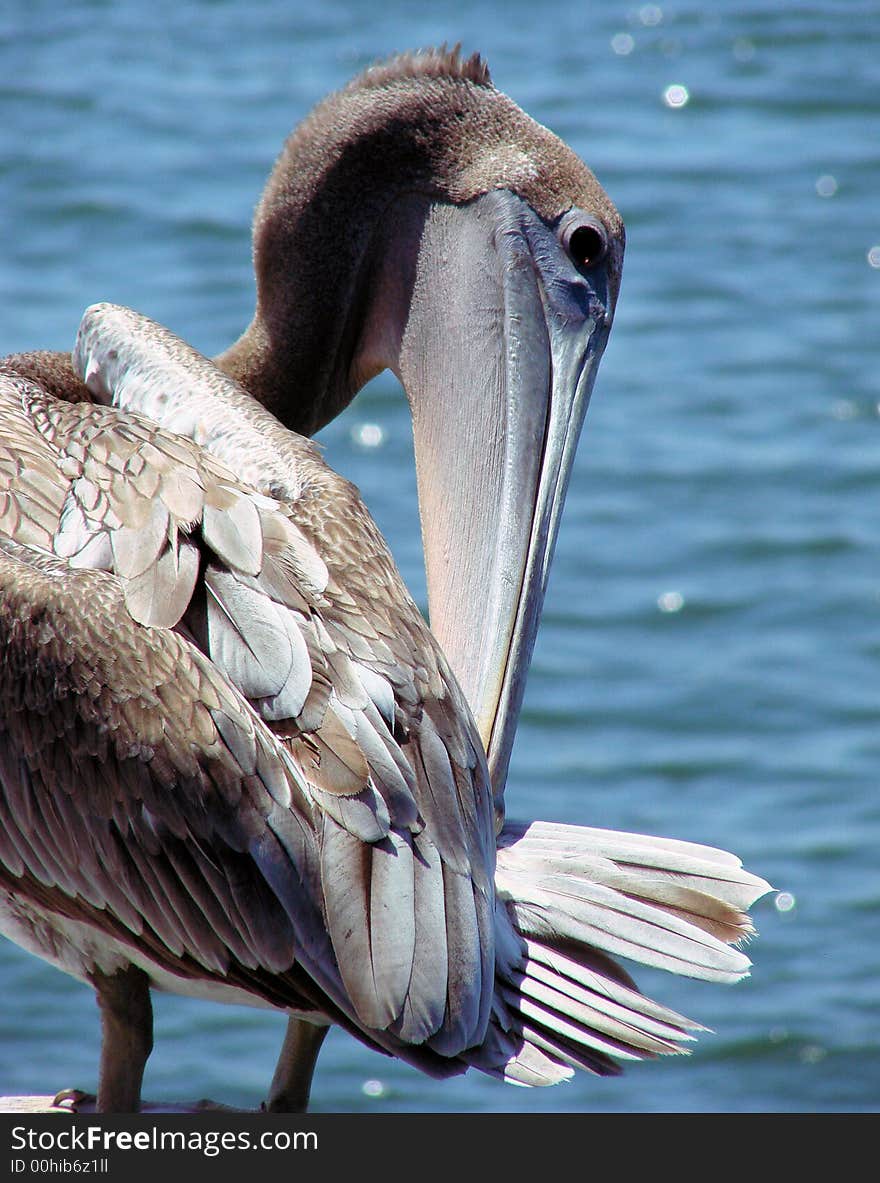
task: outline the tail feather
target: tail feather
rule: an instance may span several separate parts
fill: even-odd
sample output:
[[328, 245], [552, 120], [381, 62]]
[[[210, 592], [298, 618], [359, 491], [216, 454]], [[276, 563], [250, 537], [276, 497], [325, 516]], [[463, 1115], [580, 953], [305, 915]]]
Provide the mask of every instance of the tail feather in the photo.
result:
[[686, 842], [540, 822], [525, 826], [508, 823], [499, 837], [496, 876], [500, 928], [507, 930], [498, 944], [495, 1001], [487, 1040], [463, 1057], [474, 1066], [515, 1083], [531, 1085], [551, 1084], [570, 1077], [576, 1067], [605, 1076], [620, 1072], [619, 1062], [685, 1052], [702, 1026], [643, 996], [613, 956], [622, 954], [639, 962], [710, 981], [734, 982], [747, 975], [751, 963], [744, 954], [730, 946], [755, 932], [745, 910], [771, 888], [766, 882], [744, 870], [739, 860], [726, 852]]
[[573, 959], [534, 941], [526, 940], [525, 945], [528, 958], [529, 973], [544, 980], [552, 978], [559, 988], [567, 990], [579, 990], [590, 996], [593, 1005], [613, 1013], [623, 1013], [629, 1022], [636, 1022], [646, 1030], [655, 1032], [662, 1037], [673, 1040], [690, 1039], [687, 1031], [706, 1031], [703, 1026], [646, 997], [633, 985], [627, 986], [605, 973]]
[[684, 877], [693, 888], [713, 894], [734, 907], [745, 909], [771, 889], [765, 881], [744, 870], [737, 856], [719, 849], [686, 841], [547, 822], [522, 823], [508, 822], [497, 839], [499, 862], [512, 859], [515, 866], [522, 868], [532, 864], [538, 869], [554, 866], [563, 873], [587, 874], [597, 861], [605, 860], [621, 868], [631, 867], [637, 871], [653, 869], [659, 878]]
[[[626, 1002], [619, 1002], [609, 997], [600, 989], [586, 989], [569, 976], [544, 966], [538, 957], [529, 957], [529, 975], [524, 981], [524, 992], [530, 992], [535, 983], [541, 983], [569, 1001], [556, 1003], [561, 1011], [575, 1006], [577, 1010], [568, 1009], [569, 1014], [588, 1017], [595, 1029], [606, 1031], [622, 1043], [629, 1041], [634, 1045], [664, 1053], [677, 1051], [677, 1042], [694, 1039], [687, 1031], [702, 1029], [695, 1024], [671, 1011], [665, 1011], [662, 1019], [646, 1013], [648, 1000], [637, 991], [628, 991]], [[653, 1004], [656, 1012], [665, 1010]]]
[[738, 859], [723, 852], [682, 842], [537, 822], [529, 828], [511, 827], [499, 840], [496, 885], [520, 934], [553, 939], [566, 938], [669, 971], [716, 981], [736, 981], [747, 974], [751, 961], [729, 945], [755, 932], [744, 909], [769, 889], [769, 885], [742, 869]]
[[589, 1007], [578, 1003], [562, 992], [527, 975], [518, 984], [518, 990], [501, 986], [508, 1006], [516, 1005], [525, 1020], [535, 1023], [584, 1047], [588, 1047], [619, 1059], [636, 1060], [643, 1058], [645, 1052], [659, 1054], [673, 1050], [672, 1046], [632, 1027], [627, 1031], [625, 1025], [611, 1022]]
[[[622, 1074], [622, 1066], [612, 1054], [591, 1047], [576, 1035], [569, 1035], [557, 1029], [552, 1016], [548, 1014], [548, 1022], [542, 1024], [539, 1020], [523, 1021], [522, 1036], [526, 1045], [542, 1053], [545, 1075], [551, 1066], [555, 1066], [556, 1079], [549, 1082], [554, 1083], [573, 1077], [575, 1070], [582, 1070], [598, 1076], [614, 1076]], [[515, 1081], [519, 1058], [514, 1062], [504, 1066], [503, 1079]]]

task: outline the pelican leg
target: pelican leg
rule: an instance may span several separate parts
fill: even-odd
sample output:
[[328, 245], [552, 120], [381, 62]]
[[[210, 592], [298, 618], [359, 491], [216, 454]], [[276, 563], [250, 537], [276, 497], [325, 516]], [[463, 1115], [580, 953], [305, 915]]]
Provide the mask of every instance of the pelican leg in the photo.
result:
[[266, 1112], [293, 1113], [305, 1112], [308, 1106], [311, 1085], [318, 1054], [328, 1030], [327, 1025], [318, 1025], [308, 1021], [291, 1017], [288, 1021], [287, 1031], [271, 1085], [265, 1108]]
[[147, 975], [134, 965], [107, 976], [96, 970], [91, 976], [101, 1014], [102, 1038], [97, 1099], [97, 1113], [134, 1113], [140, 1111], [141, 1089], [146, 1062], [153, 1046], [153, 1016]]

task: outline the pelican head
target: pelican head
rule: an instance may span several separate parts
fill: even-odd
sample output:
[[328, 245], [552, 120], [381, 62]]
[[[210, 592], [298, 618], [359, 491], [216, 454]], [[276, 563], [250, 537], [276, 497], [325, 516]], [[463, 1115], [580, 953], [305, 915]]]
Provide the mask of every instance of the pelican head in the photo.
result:
[[337, 414], [372, 376], [387, 368], [399, 377], [411, 407], [431, 627], [463, 687], [486, 745], [495, 792], [500, 800], [576, 443], [610, 327], [620, 281], [624, 244], [622, 219], [594, 176], [565, 145], [493, 86], [483, 60], [442, 51], [399, 57], [367, 71], [318, 106], [288, 138], [258, 206], [253, 233], [258, 302], [251, 327], [218, 361], [290, 427], [310, 435]]

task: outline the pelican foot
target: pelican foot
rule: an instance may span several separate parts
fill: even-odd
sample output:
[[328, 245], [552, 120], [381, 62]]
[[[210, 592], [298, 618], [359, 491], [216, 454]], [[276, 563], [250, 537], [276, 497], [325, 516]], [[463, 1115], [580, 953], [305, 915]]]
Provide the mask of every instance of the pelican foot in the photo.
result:
[[96, 1112], [97, 1098], [95, 1094], [91, 1094], [77, 1088], [67, 1088], [60, 1091], [54, 1096], [51, 1107], [62, 1109], [72, 1113], [89, 1112]]
[[[253, 1111], [234, 1107], [205, 1098], [191, 1101], [169, 1102], [156, 1102], [145, 1100], [140, 1103], [139, 1113], [185, 1113], [190, 1114], [207, 1112], [244, 1113]], [[72, 1114], [97, 1112], [97, 1096], [76, 1088], [67, 1088], [56, 1094], [48, 1106], [48, 1110], [59, 1109]]]

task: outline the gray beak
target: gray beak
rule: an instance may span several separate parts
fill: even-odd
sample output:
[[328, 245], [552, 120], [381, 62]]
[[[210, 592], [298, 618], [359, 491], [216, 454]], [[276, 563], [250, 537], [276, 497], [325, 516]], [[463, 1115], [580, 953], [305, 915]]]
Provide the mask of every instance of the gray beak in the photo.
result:
[[579, 269], [561, 244], [557, 229], [548, 227], [521, 198], [499, 189], [465, 206], [433, 208], [423, 234], [409, 318], [400, 351], [400, 375], [411, 402], [431, 626], [468, 699], [488, 754], [494, 792], [500, 803], [574, 454], [598, 366], [609, 333], [614, 297], [604, 262]]

